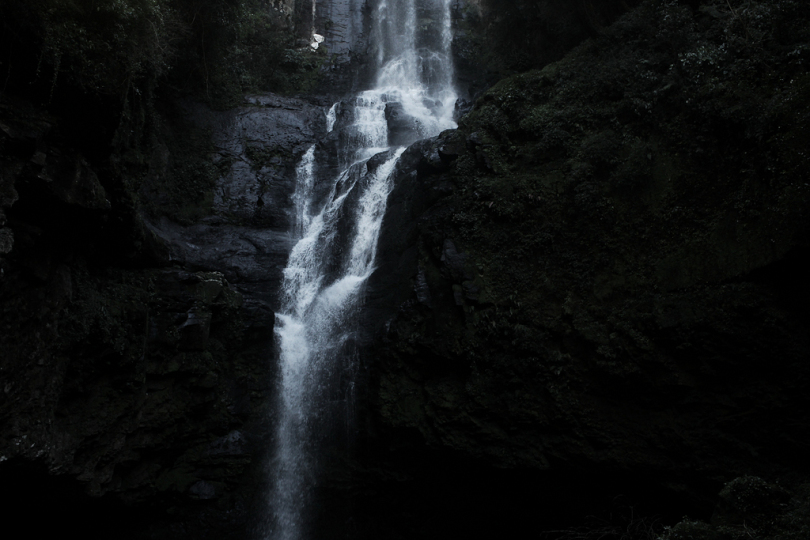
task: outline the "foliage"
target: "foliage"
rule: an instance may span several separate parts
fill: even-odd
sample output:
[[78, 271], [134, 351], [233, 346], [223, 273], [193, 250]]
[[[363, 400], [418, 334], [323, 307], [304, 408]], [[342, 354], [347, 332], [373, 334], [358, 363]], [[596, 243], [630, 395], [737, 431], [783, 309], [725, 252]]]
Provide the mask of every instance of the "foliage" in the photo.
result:
[[797, 540], [806, 539], [810, 533], [810, 484], [801, 485], [792, 493], [779, 485], [767, 482], [759, 477], [747, 476], [737, 478], [726, 484], [720, 494], [720, 501], [710, 524], [686, 518], [674, 526], [666, 530], [659, 540]]
[[34, 0], [28, 4], [28, 15], [35, 23], [41, 42], [40, 70], [47, 66], [52, 70], [52, 91], [62, 74], [87, 92], [119, 95], [123, 97], [135, 81], [159, 78], [169, 71], [176, 52], [176, 44], [184, 32], [177, 13], [166, 0]]
[[172, 78], [172, 83], [186, 88], [189, 80], [198, 85], [201, 97], [220, 108], [232, 106], [239, 102], [243, 93], [259, 91], [273, 91], [283, 93], [293, 93], [308, 90], [325, 57], [325, 50], [314, 51], [307, 46], [296, 48], [293, 24], [286, 16], [271, 9], [266, 0], [190, 2], [190, 0], [176, 0], [187, 21], [189, 35], [185, 40], [186, 45], [178, 62], [179, 73]]
[[160, 84], [185, 94], [192, 94], [222, 108], [235, 104], [243, 93], [254, 91], [296, 92], [306, 88], [317, 73], [325, 56], [325, 51], [316, 52], [307, 47], [296, 49], [293, 37], [294, 23], [284, 14], [272, 9], [267, 0], [33, 0], [24, 4], [12, 2], [0, 7], [5, 29], [11, 33], [13, 25], [26, 27], [36, 42], [20, 45], [39, 49], [37, 77], [48, 81], [51, 96], [63, 85], [75, 86], [90, 94], [115, 96], [122, 102], [150, 93]]
[[557, 60], [586, 38], [598, 33], [631, 7], [637, 4], [639, 0], [514, 0], [502, 1], [481, 0], [466, 4], [458, 3], [463, 15], [456, 22], [461, 31], [456, 34], [453, 44], [461, 72], [480, 76], [482, 68], [492, 72], [497, 79], [507, 75], [540, 67]]
[[658, 517], [644, 516], [638, 516], [632, 506], [627, 506], [623, 508], [615, 508], [616, 512], [611, 514], [609, 519], [597, 519], [594, 515], [586, 518], [587, 524], [562, 530], [547, 531], [543, 535], [543, 540], [656, 540], [663, 528]]

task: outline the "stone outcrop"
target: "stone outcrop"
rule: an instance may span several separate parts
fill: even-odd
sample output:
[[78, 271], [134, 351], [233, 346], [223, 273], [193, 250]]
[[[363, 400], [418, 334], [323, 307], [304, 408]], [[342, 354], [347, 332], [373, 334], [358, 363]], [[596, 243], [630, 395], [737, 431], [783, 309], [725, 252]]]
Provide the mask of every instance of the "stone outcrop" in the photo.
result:
[[[370, 324], [377, 327], [371, 391], [382, 432], [390, 428], [400, 441], [408, 432], [438, 456], [449, 454], [508, 470], [548, 472], [548, 478], [589, 470], [594, 490], [609, 470], [627, 480], [642, 477], [709, 508], [720, 484], [745, 473], [775, 478], [790, 472], [806, 476], [807, 411], [808, 352], [805, 307], [810, 298], [800, 270], [807, 255], [808, 205], [803, 148], [808, 136], [804, 59], [808, 9], [797, 3], [756, 3], [762, 18], [743, 18], [718, 2], [703, 11], [664, 2], [648, 2], [554, 65], [504, 80], [482, 96], [456, 132], [411, 147], [403, 158], [382, 233], [378, 269], [369, 286]], [[749, 66], [760, 66], [755, 87], [746, 82]]]
[[368, 22], [366, 18], [368, 0], [330, 0], [316, 3], [315, 22], [315, 31], [324, 35], [325, 39], [324, 43], [333, 59], [334, 64], [344, 64], [352, 60], [352, 55], [365, 54], [369, 45], [368, 38]]
[[[324, 109], [297, 99], [266, 95], [248, 97], [245, 106], [221, 112], [214, 112], [200, 105], [189, 105], [187, 112], [195, 125], [211, 134], [212, 147], [208, 158], [217, 170], [217, 177], [207, 196], [211, 206], [206, 216], [191, 225], [182, 225], [165, 216], [147, 220], [148, 229], [165, 243], [169, 260], [222, 272], [231, 282], [262, 291], [266, 297], [271, 297], [279, 288], [283, 269], [290, 249], [291, 199], [295, 186], [295, 166], [302, 155], [326, 129]], [[151, 180], [141, 189], [145, 196], [159, 198], [161, 177], [166, 175], [160, 169], [169, 166], [167, 161], [152, 173]]]

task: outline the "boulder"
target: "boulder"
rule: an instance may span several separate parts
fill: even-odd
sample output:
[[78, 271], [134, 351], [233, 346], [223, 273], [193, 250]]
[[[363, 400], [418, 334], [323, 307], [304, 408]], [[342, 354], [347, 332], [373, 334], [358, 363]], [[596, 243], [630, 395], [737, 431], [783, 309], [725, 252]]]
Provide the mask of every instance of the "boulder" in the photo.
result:
[[397, 102], [390, 102], [385, 104], [385, 116], [387, 123], [389, 136], [388, 143], [392, 146], [406, 146], [419, 138], [419, 132], [420, 126], [418, 120], [405, 112], [401, 103]]

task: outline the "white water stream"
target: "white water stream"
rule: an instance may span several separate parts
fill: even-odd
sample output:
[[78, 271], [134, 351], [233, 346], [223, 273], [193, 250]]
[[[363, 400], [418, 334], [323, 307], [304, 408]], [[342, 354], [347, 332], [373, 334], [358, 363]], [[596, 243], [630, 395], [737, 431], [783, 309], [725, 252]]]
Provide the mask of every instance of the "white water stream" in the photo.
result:
[[[270, 499], [271, 518], [265, 536], [269, 540], [310, 540], [308, 520], [313, 516], [312, 495], [318, 481], [320, 452], [324, 430], [334, 419], [335, 402], [343, 402], [342, 413], [350, 409], [353, 384], [346, 348], [355, 333], [354, 319], [362, 300], [363, 284], [373, 272], [379, 233], [392, 183], [391, 174], [404, 148], [389, 149], [390, 134], [385, 108], [395, 106], [407, 120], [406, 143], [436, 135], [442, 130], [456, 127], [452, 117], [456, 98], [451, 57], [450, 0], [380, 0], [372, 15], [377, 51], [377, 75], [373, 87], [326, 112], [327, 131], [339, 130], [343, 147], [337, 150], [344, 169], [334, 178], [320, 178], [315, 145], [306, 152], [297, 168], [297, 185], [293, 196], [295, 245], [285, 268], [276, 330], [279, 346], [280, 376], [280, 396], [275, 455], [271, 472], [274, 484]], [[416, 17], [432, 17], [433, 23], [419, 31]], [[369, 169], [368, 159], [381, 152], [388, 152]], [[327, 197], [317, 188], [329, 182]], [[338, 119], [337, 110], [351, 112]]]

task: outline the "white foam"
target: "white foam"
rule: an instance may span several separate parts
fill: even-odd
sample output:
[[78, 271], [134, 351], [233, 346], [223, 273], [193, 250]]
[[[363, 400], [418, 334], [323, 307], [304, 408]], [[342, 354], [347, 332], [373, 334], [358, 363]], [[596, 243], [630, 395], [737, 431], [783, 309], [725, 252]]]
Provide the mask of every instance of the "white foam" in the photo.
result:
[[336, 112], [338, 104], [336, 101], [330, 108], [326, 114], [326, 120], [327, 134], [333, 131], [336, 121]]

